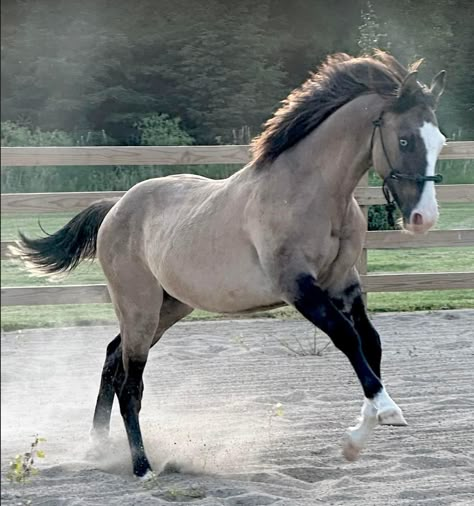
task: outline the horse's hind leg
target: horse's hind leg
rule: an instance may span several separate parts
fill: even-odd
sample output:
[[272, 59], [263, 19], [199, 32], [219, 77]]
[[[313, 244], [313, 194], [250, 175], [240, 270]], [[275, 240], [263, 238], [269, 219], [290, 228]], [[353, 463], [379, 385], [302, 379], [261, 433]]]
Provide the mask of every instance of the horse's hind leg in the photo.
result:
[[106, 439], [109, 433], [111, 413], [115, 394], [114, 383], [114, 379], [119, 370], [119, 364], [122, 358], [121, 341], [121, 337], [119, 333], [109, 344], [106, 351], [106, 357], [102, 372], [101, 381], [95, 409], [91, 434], [94, 440], [100, 443]]
[[[98, 443], [102, 443], [107, 437], [109, 433], [111, 413], [115, 394], [113, 383], [116, 375], [124, 369], [119, 365], [122, 359], [121, 338], [120, 333], [107, 345], [106, 357], [102, 373], [100, 386], [95, 409], [91, 434]], [[154, 346], [165, 332], [170, 327], [183, 318], [191, 313], [193, 309], [170, 296], [164, 292], [164, 298], [160, 312], [159, 325], [151, 346]]]
[[164, 297], [160, 313], [159, 325], [154, 337], [152, 344], [153, 347], [166, 331], [173, 325], [191, 313], [195, 309], [181, 302], [164, 292]]
[[[157, 285], [148, 286], [146, 290], [141, 284], [139, 293], [128, 294], [126, 301], [126, 311], [122, 308], [120, 312], [121, 326], [123, 367], [125, 373], [122, 382], [118, 374], [115, 379], [115, 387], [130, 446], [134, 474], [139, 477], [143, 477], [152, 469], [146, 456], [138, 418], [143, 392], [143, 374], [149, 351], [152, 345], [156, 343], [167, 328], [193, 310], [172, 299], [166, 299], [163, 290]], [[160, 316], [156, 315], [158, 307], [160, 307]], [[164, 323], [159, 324], [162, 313]], [[162, 307], [165, 300], [167, 300], [166, 308]]]
[[[106, 252], [102, 250], [101, 262], [108, 281], [109, 292], [120, 324], [120, 341], [116, 338], [109, 347], [109, 352], [105, 365], [107, 370], [107, 359], [112, 362], [110, 369], [113, 374], [105, 377], [99, 393], [96, 423], [108, 425], [109, 414], [113, 398], [110, 387], [111, 378], [114, 390], [117, 396], [130, 447], [134, 475], [143, 476], [152, 469], [145, 453], [139, 420], [143, 390], [143, 374], [149, 352], [159, 325], [159, 317], [164, 295], [161, 286], [146, 266], [123, 254], [119, 256], [111, 255], [105, 259]], [[116, 344], [116, 352], [112, 351]]]
[[[139, 416], [143, 391], [143, 373], [149, 350], [160, 338], [169, 327], [192, 312], [192, 308], [183, 304], [165, 293], [154, 279], [148, 274], [146, 282], [140, 284], [139, 293], [128, 293], [124, 296], [115, 285], [112, 290], [114, 302], [120, 320], [121, 332], [108, 346], [93, 423], [93, 435], [103, 436], [108, 434], [112, 406], [115, 392], [119, 400], [121, 414], [124, 422], [131, 451], [134, 475], [143, 476], [152, 469], [145, 453], [139, 422]], [[138, 280], [136, 272], [134, 282]], [[127, 287], [138, 286], [132, 284]]]

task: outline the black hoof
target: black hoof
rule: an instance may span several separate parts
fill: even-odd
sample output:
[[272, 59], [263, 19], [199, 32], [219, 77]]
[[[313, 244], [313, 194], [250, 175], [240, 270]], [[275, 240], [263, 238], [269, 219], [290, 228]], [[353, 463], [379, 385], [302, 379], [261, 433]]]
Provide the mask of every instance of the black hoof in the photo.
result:
[[143, 478], [148, 472], [152, 472], [152, 469], [146, 457], [145, 457], [138, 459], [134, 462], [133, 467], [133, 471], [134, 475], [140, 478]]

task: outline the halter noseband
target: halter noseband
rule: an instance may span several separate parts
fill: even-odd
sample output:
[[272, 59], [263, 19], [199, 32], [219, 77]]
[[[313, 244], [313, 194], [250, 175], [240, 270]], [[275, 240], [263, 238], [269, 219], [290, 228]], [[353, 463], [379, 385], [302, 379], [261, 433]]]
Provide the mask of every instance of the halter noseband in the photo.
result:
[[390, 169], [389, 173], [383, 180], [382, 190], [387, 203], [386, 206], [388, 218], [388, 222], [390, 226], [394, 226], [394, 219], [393, 214], [395, 210], [395, 202], [390, 193], [387, 183], [389, 179], [398, 181], [405, 180], [415, 183], [422, 183], [430, 181], [436, 183], [441, 183], [444, 177], [440, 174], [436, 174], [432, 176], [420, 175], [418, 174], [414, 175], [401, 172], [393, 168], [385, 146], [382, 131], [384, 110], [382, 111], [379, 117], [372, 121], [373, 127], [370, 151], [372, 156], [373, 145], [376, 129], [379, 129], [381, 144], [384, 156]]

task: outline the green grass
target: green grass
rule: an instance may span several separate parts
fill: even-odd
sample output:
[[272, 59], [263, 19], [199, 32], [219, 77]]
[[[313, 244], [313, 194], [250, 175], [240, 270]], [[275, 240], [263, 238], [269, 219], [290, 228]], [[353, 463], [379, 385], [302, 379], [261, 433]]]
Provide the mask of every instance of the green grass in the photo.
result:
[[[401, 250], [368, 250], [368, 267], [369, 273], [404, 272], [454, 272], [472, 271], [474, 267], [474, 247], [464, 247], [462, 248], [428, 248]], [[369, 309], [374, 312], [474, 308], [474, 289], [472, 290], [456, 290], [409, 292], [369, 293], [368, 298]], [[440, 218], [436, 228], [440, 230], [474, 228], [474, 205], [467, 203], [440, 203]]]
[[439, 206], [440, 214], [440, 218], [436, 228], [440, 230], [457, 229], [465, 229], [474, 228], [474, 204], [470, 203], [440, 203]]
[[474, 290], [468, 290], [425, 291], [421, 292], [402, 292], [380, 293], [369, 293], [368, 298], [368, 307], [371, 312], [390, 312], [444, 310], [449, 309], [474, 309]]
[[368, 250], [368, 265], [370, 273], [426, 272], [456, 272], [471, 271], [474, 267], [474, 247], [448, 248], [441, 248], [394, 250]]
[[[369, 273], [402, 272], [429, 272], [472, 271], [474, 264], [474, 247], [465, 248], [441, 248], [402, 250], [370, 250], [368, 256]], [[2, 328], [6, 330], [40, 327], [83, 325], [94, 323], [115, 323], [116, 319], [111, 305], [81, 305], [10, 307], [2, 308]], [[470, 308], [474, 308], [474, 290], [448, 290], [443, 291], [408, 292], [400, 293], [373, 293], [368, 296], [369, 310], [374, 311], [401, 311]], [[443, 204], [437, 229], [474, 228], [474, 204]], [[37, 218], [29, 215], [3, 215], [2, 220], [1, 241], [15, 240], [19, 229], [30, 235], [41, 235]], [[2, 286], [35, 286], [51, 284], [48, 279], [29, 276], [12, 261], [2, 261]], [[81, 266], [69, 276], [53, 284], [71, 284], [104, 283], [104, 277], [97, 264], [87, 264]], [[74, 214], [60, 214], [41, 215], [41, 224], [49, 232], [54, 232], [69, 220]], [[298, 314], [290, 308], [283, 308], [272, 311], [253, 315], [274, 318], [299, 318]], [[228, 317], [195, 310], [187, 319], [215, 319]], [[248, 318], [252, 315], [243, 315]]]

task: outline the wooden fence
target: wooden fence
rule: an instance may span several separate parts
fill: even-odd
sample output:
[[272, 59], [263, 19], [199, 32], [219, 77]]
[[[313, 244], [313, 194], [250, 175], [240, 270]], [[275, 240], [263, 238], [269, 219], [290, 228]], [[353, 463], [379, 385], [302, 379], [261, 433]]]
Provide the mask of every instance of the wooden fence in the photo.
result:
[[[152, 165], [235, 164], [242, 165], [249, 161], [248, 146], [233, 146], [109, 147], [57, 147], [1, 148], [1, 166], [45, 166]], [[384, 292], [430, 290], [463, 289], [474, 288], [474, 272], [456, 272], [385, 274], [367, 274], [367, 249], [387, 249], [474, 246], [474, 229], [433, 231], [423, 236], [415, 236], [397, 231], [379, 231], [367, 233], [364, 252], [358, 265], [365, 292]], [[110, 301], [105, 284], [85, 285], [28, 287], [1, 287], [2, 305], [8, 306], [17, 305], [105, 303]], [[2, 194], [1, 213], [41, 213], [78, 211], [100, 198], [121, 196], [125, 192], [68, 192], [54, 193]], [[474, 184], [437, 186], [437, 193], [439, 202], [474, 203]], [[474, 159], [474, 141], [448, 143], [440, 155], [439, 159]], [[365, 211], [372, 205], [385, 203], [381, 190], [375, 187], [360, 186], [356, 190], [356, 198]], [[1, 242], [1, 258], [5, 259], [9, 242]]]

